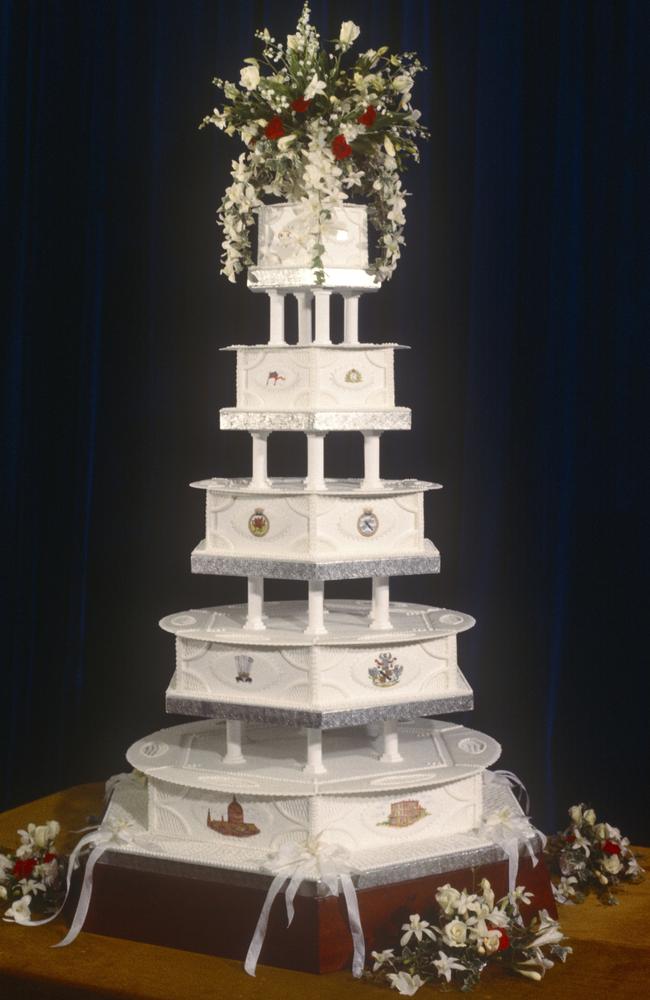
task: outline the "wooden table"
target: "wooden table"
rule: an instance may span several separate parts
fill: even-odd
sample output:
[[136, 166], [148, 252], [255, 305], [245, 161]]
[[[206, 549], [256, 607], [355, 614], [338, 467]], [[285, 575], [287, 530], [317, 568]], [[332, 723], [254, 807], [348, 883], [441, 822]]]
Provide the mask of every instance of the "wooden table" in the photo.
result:
[[[397, 994], [364, 981], [357, 982], [347, 973], [318, 976], [259, 966], [255, 980], [247, 976], [237, 962], [181, 951], [82, 933], [69, 948], [53, 950], [49, 947], [63, 937], [66, 927], [61, 919], [48, 925], [32, 929], [0, 922], [0, 997], [4, 1000], [78, 1000], [92, 998], [128, 998], [132, 1000], [213, 1000], [227, 996], [231, 1000], [286, 1000], [295, 996], [305, 1000], [337, 1000], [342, 996], [351, 998], [389, 997]], [[533, 1000], [535, 996], [564, 1000], [592, 1000], [645, 997], [650, 994], [650, 880], [622, 892], [619, 907], [608, 908], [591, 899], [581, 906], [561, 906], [560, 920], [574, 950], [566, 965], [550, 971], [540, 984], [507, 976], [496, 969], [476, 991], [481, 1000]], [[98, 783], [76, 787], [0, 814], [0, 843], [12, 847], [17, 841], [16, 830], [30, 822], [40, 823], [57, 818], [65, 831], [86, 826], [87, 817], [100, 812], [103, 788]], [[59, 849], [71, 849], [77, 837], [61, 835]], [[433, 996], [433, 990], [426, 987], [418, 996]]]

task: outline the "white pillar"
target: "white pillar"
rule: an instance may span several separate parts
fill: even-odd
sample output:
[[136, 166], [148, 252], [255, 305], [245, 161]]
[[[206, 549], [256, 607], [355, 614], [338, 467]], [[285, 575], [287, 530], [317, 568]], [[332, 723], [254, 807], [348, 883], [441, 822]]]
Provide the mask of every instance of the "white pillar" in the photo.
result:
[[403, 759], [399, 752], [399, 745], [397, 727], [397, 722], [393, 720], [383, 722], [383, 752], [380, 758], [381, 762], [394, 763], [401, 762]]
[[380, 444], [381, 432], [373, 431], [363, 432], [364, 442], [364, 471], [363, 488], [376, 488], [381, 484], [380, 471]]
[[316, 343], [330, 343], [330, 299], [331, 291], [323, 289], [318, 289], [314, 291], [315, 309], [315, 335], [314, 339]]
[[344, 295], [344, 343], [358, 343], [358, 307], [360, 294], [348, 293]]
[[223, 763], [232, 764], [238, 764], [245, 763], [245, 758], [242, 753], [243, 725], [242, 721], [238, 720], [226, 720], [226, 754], [223, 759]]
[[312, 302], [313, 296], [310, 291], [298, 291], [293, 293], [297, 302], [298, 310], [298, 344], [308, 344], [312, 342]]
[[324, 582], [321, 580], [310, 580], [308, 584], [308, 623], [307, 632], [313, 634], [324, 634], [326, 631], [324, 623]]
[[325, 485], [324, 472], [324, 445], [325, 433], [307, 433], [307, 475], [306, 486], [310, 489], [324, 489]]
[[322, 733], [321, 729], [307, 728], [307, 762], [302, 771], [313, 774], [321, 774], [326, 773], [326, 769], [323, 764], [322, 755]]
[[264, 630], [265, 626], [263, 620], [264, 581], [263, 577], [248, 577], [248, 601], [247, 616], [245, 628], [251, 630]]
[[370, 629], [383, 630], [392, 629], [392, 625], [390, 619], [390, 608], [389, 577], [373, 577], [372, 582], [372, 605], [370, 617], [371, 619]]
[[265, 431], [256, 431], [251, 433], [252, 443], [252, 475], [250, 485], [251, 488], [266, 488], [268, 485], [267, 472], [267, 444], [269, 432]]
[[269, 344], [285, 343], [284, 318], [284, 293], [274, 290], [269, 290], [267, 293], [269, 298], [270, 308], [270, 325]]

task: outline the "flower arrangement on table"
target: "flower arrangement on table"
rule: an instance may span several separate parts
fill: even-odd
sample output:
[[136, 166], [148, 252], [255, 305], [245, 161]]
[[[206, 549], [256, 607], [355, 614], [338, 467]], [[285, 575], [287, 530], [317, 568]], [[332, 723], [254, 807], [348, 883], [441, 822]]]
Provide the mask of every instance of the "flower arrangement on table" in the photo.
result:
[[373, 268], [380, 279], [388, 279], [397, 265], [403, 240], [405, 193], [399, 176], [410, 160], [418, 160], [417, 140], [429, 137], [427, 129], [419, 123], [420, 113], [410, 105], [415, 75], [424, 68], [414, 53], [390, 54], [387, 48], [370, 49], [352, 58], [350, 51], [361, 31], [352, 21], [343, 22], [331, 53], [321, 48], [319, 34], [310, 22], [310, 8], [305, 2], [295, 33], [287, 37], [286, 44], [276, 41], [266, 28], [255, 33], [263, 46], [261, 58], [247, 58], [238, 85], [216, 78], [213, 83], [224, 91], [225, 105], [204, 118], [202, 125], [213, 124], [231, 136], [239, 135], [248, 149], [232, 162], [232, 184], [227, 188], [217, 215], [224, 232], [222, 271], [231, 281], [252, 262], [250, 238], [255, 209], [265, 199], [300, 202], [312, 218], [312, 264], [320, 284], [324, 280], [322, 231], [333, 208], [352, 196], [368, 201], [369, 219], [378, 235], [379, 255]]
[[409, 923], [403, 925], [399, 952], [389, 949], [372, 953], [374, 964], [370, 976], [381, 981], [386, 981], [402, 995], [413, 995], [425, 983], [440, 982], [468, 991], [478, 984], [481, 974], [489, 964], [498, 964], [527, 978], [538, 981], [555, 963], [554, 958], [564, 962], [572, 949], [561, 944], [565, 937], [557, 921], [551, 918], [546, 910], [541, 909], [526, 927], [520, 912], [521, 905], [530, 905], [533, 897], [523, 886], [497, 901], [488, 879], [482, 879], [480, 893], [472, 894], [454, 888], [448, 884], [438, 888], [435, 898], [439, 908], [429, 922], [416, 914], [411, 915]]
[[644, 876], [644, 872], [631, 848], [628, 838], [623, 836], [620, 830], [606, 822], [597, 822], [596, 812], [583, 803], [571, 807], [568, 811], [571, 823], [565, 830], [549, 838], [546, 849], [551, 869], [557, 879], [553, 887], [556, 900], [561, 903], [582, 903], [589, 892], [595, 892], [603, 903], [610, 905], [618, 903], [614, 890], [624, 883], [638, 883]]
[[21, 842], [14, 852], [0, 853], [0, 900], [10, 903], [2, 919], [22, 924], [30, 923], [33, 916], [46, 917], [57, 910], [63, 893], [66, 867], [66, 859], [61, 857], [55, 849], [55, 841], [61, 829], [57, 821], [51, 820], [42, 825], [29, 824], [26, 830], [17, 830]]

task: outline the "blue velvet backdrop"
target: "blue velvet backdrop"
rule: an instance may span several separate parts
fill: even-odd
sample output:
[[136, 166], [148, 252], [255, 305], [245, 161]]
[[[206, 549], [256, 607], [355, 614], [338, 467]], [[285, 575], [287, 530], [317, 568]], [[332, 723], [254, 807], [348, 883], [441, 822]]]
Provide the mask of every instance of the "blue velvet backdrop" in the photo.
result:
[[[427, 505], [429, 533], [443, 552], [442, 576], [396, 581], [395, 596], [456, 606], [477, 616], [478, 626], [460, 639], [461, 663], [475, 689], [474, 723], [504, 743], [503, 762], [529, 785], [536, 822], [554, 829], [566, 805], [583, 796], [639, 839], [650, 834], [637, 784], [646, 759], [647, 640], [642, 630], [648, 596], [647, 318], [648, 51], [650, 5], [644, 1], [468, 0], [314, 1], [313, 18], [327, 38], [349, 17], [362, 25], [364, 45], [417, 49], [430, 69], [416, 87], [416, 100], [433, 132], [420, 168], [411, 171], [406, 253], [392, 283], [362, 304], [362, 336], [408, 342], [415, 349], [398, 360], [399, 402], [415, 409], [411, 435], [384, 435], [383, 474], [435, 478], [446, 485]], [[163, 693], [173, 669], [173, 645], [155, 621], [175, 609], [243, 599], [243, 581], [190, 577], [188, 553], [202, 533], [202, 502], [185, 483], [207, 475], [247, 473], [248, 447], [241, 434], [217, 434], [216, 409], [233, 401], [233, 369], [215, 347], [258, 339], [265, 323], [264, 303], [217, 276], [218, 240], [213, 217], [236, 149], [220, 132], [198, 132], [196, 125], [213, 104], [212, 75], [237, 78], [242, 57], [253, 53], [253, 28], [267, 24], [278, 37], [293, 27], [300, 4], [151, 0], [1, 0], [0, 195], [6, 262], [0, 278], [6, 305], [2, 363], [2, 640], [0, 807], [121, 769], [128, 742], [165, 723]], [[328, 472], [354, 475], [362, 449], [331, 437]], [[300, 441], [272, 440], [272, 472], [295, 472]], [[271, 594], [296, 593], [295, 585], [277, 583]], [[365, 593], [365, 583], [352, 583], [339, 593]]]

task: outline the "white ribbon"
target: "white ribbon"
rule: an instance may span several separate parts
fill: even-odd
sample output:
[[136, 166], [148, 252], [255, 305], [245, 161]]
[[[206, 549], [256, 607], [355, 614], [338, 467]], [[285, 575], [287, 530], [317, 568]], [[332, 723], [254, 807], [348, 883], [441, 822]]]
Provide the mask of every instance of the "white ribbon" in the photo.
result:
[[[502, 769], [493, 771], [485, 770], [484, 777], [487, 784], [492, 784], [499, 785], [510, 788], [519, 797], [523, 798], [522, 807], [524, 812], [527, 816], [530, 811], [530, 798], [526, 788], [522, 781], [512, 771]], [[519, 796], [518, 788], [522, 794]]]
[[107, 823], [98, 827], [84, 828], [90, 831], [81, 838], [68, 858], [65, 895], [61, 904], [54, 914], [41, 920], [25, 922], [22, 926], [32, 927], [46, 924], [56, 919], [61, 913], [67, 901], [70, 891], [73, 873], [79, 862], [80, 855], [84, 848], [93, 845], [86, 861], [82, 886], [74, 916], [67, 934], [62, 940], [50, 947], [65, 947], [74, 941], [83, 927], [91, 901], [94, 869], [102, 854], [115, 842], [130, 843], [140, 840], [135, 829], [129, 822], [112, 819]]
[[268, 858], [265, 867], [276, 875], [270, 885], [245, 959], [244, 968], [249, 975], [254, 976], [260, 953], [266, 934], [270, 912], [276, 896], [285, 888], [285, 903], [289, 927], [294, 917], [294, 898], [303, 879], [316, 877], [327, 886], [329, 894], [339, 896], [339, 882], [345, 899], [350, 929], [354, 947], [352, 970], [353, 976], [359, 978], [362, 974], [365, 962], [365, 945], [356, 891], [350, 875], [352, 869], [349, 852], [344, 847], [323, 843], [317, 836], [302, 843], [287, 842]]
[[546, 843], [546, 836], [535, 828], [527, 817], [515, 814], [508, 806], [497, 812], [490, 814], [484, 818], [479, 834], [483, 834], [503, 849], [507, 856], [508, 862], [508, 880], [510, 893], [515, 891], [519, 861], [520, 847], [523, 845], [531, 859], [534, 868], [538, 863], [538, 859], [532, 847], [531, 840], [534, 835], [540, 836], [543, 848]]

